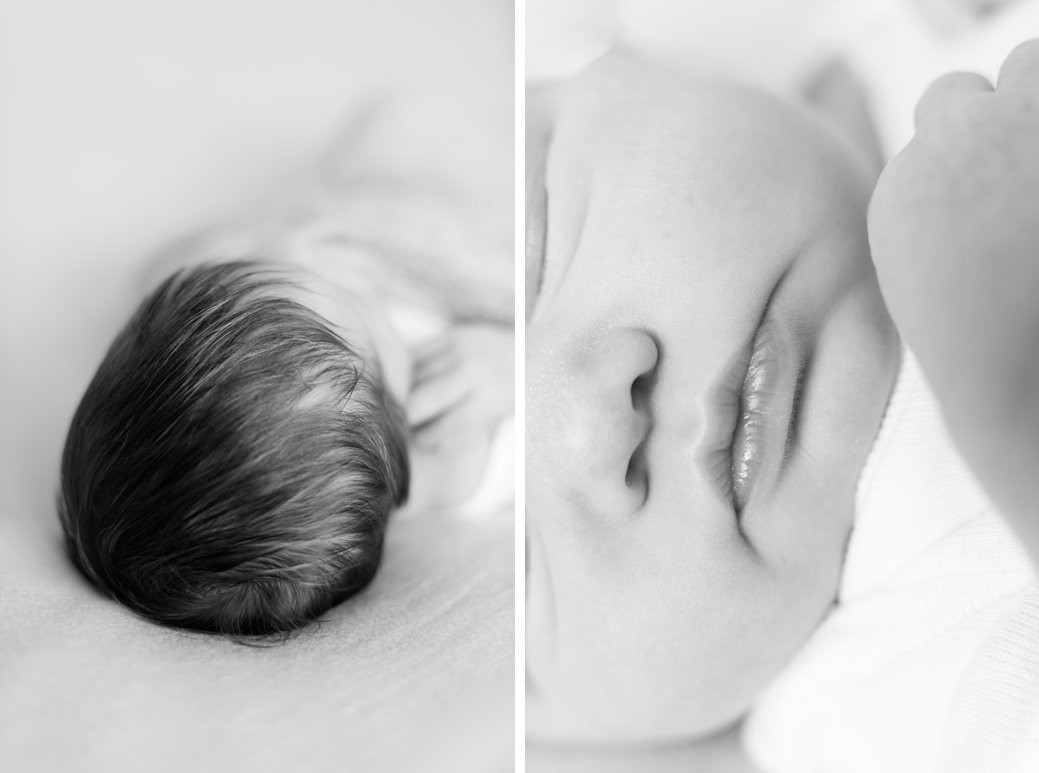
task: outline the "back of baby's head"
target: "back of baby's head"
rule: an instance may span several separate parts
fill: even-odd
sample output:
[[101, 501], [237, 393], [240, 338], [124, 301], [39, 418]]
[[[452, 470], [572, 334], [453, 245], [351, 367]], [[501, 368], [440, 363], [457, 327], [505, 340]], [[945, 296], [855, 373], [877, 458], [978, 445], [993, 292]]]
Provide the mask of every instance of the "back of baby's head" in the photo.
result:
[[259, 265], [245, 262], [200, 267], [173, 275], [151, 294], [112, 344], [73, 417], [63, 456], [59, 510], [70, 556], [85, 575], [107, 593], [159, 623], [237, 635], [254, 635], [287, 631], [302, 625], [368, 585], [379, 564], [387, 516], [408, 494], [408, 460], [403, 412], [382, 384], [377, 363], [367, 361], [316, 314], [292, 298], [286, 276]]

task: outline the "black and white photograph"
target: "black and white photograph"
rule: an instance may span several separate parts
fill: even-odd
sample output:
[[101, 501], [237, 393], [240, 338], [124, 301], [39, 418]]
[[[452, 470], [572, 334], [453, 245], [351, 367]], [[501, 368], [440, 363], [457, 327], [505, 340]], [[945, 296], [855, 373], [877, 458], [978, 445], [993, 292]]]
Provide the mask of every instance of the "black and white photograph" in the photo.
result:
[[0, 768], [6, 771], [512, 771], [515, 735], [515, 6], [506, 1], [132, 0], [4, 0], [0, 5], [3, 435], [0, 539]]
[[1039, 0], [47, 0], [0, 0], [0, 772], [339, 773], [1035, 773], [1039, 757]]
[[526, 5], [525, 486], [525, 759], [527, 771], [758, 771], [769, 773], [880, 771], [1026, 771], [1039, 769], [1039, 519], [1039, 411], [1039, 303], [1039, 41], [1039, 8], [1035, 2], [617, 2], [528, 0]]

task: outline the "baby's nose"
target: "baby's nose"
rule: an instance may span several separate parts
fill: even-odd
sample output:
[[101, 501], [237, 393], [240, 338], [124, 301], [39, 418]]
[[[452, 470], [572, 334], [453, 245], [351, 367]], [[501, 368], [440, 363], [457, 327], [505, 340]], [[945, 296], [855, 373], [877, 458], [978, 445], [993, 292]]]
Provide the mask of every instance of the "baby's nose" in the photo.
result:
[[644, 458], [644, 443], [650, 432], [652, 420], [649, 399], [659, 355], [655, 341], [647, 332], [633, 328], [615, 328], [595, 335], [561, 352], [564, 377], [559, 396], [555, 446], [552, 455], [553, 476], [566, 490], [567, 498], [600, 516], [612, 518], [633, 514], [644, 502], [648, 494], [649, 474]]

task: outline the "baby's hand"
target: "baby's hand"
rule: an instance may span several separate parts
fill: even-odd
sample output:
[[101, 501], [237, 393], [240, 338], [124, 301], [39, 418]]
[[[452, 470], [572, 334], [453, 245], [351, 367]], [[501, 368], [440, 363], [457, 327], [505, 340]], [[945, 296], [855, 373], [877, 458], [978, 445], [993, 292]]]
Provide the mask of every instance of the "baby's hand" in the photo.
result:
[[459, 505], [473, 494], [483, 477], [495, 431], [502, 420], [513, 413], [514, 369], [514, 335], [511, 329], [496, 324], [459, 325], [415, 352], [414, 384], [408, 403], [408, 419], [413, 429], [414, 443], [409, 508], [418, 511]]
[[[940, 403], [949, 428], [962, 453], [995, 500], [1009, 516], [1033, 513], [1039, 494], [1039, 416], [1039, 304], [1035, 301], [1039, 282], [1039, 40], [1020, 45], [1005, 60], [995, 88], [980, 76], [960, 73], [943, 76], [930, 87], [917, 105], [917, 135], [881, 174], [869, 213], [870, 242], [883, 294], [900, 331], [917, 356]], [[1039, 558], [1039, 517], [1018, 525]]]
[[417, 445], [425, 450], [448, 449], [493, 432], [502, 419], [513, 413], [514, 368], [514, 336], [512, 328], [490, 324], [463, 324], [453, 328], [415, 353], [414, 385], [408, 403], [407, 413]]

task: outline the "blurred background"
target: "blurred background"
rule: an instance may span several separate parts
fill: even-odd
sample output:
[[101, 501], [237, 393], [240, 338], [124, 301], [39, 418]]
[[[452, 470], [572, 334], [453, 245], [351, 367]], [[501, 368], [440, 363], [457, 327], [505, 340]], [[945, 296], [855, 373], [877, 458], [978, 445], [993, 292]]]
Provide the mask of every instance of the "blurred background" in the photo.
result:
[[732, 0], [726, 3], [688, 0], [526, 0], [526, 75], [529, 80], [551, 79], [576, 70], [612, 45], [622, 45], [694, 72], [745, 81], [780, 94], [795, 96], [831, 87], [835, 66], [851, 75], [862, 90], [886, 157], [903, 146], [912, 134], [912, 108], [924, 87], [937, 76], [951, 70], [975, 70], [993, 79], [1003, 58], [1016, 43], [1039, 35], [1039, 3], [1031, 0]]
[[512, 763], [514, 610], [511, 524], [453, 530], [415, 520], [390, 531], [388, 557], [371, 592], [338, 610], [318, 631], [277, 648], [249, 648], [149, 625], [93, 593], [63, 557], [54, 505], [61, 448], [72, 412], [110, 341], [142, 296], [143, 266], [170, 240], [245, 211], [311, 169], [359, 107], [401, 88], [452, 103], [460, 126], [482, 126], [499, 149], [500, 185], [512, 203], [514, 4], [504, 0], [0, 0], [0, 496], [0, 769], [9, 771], [98, 770], [177, 770], [508, 769]]
[[[4, 433], [9, 440], [14, 424], [33, 427], [2, 447], [17, 479], [42, 484], [40, 469], [52, 476], [63, 430], [87, 379], [126, 313], [125, 294], [136, 278], [130, 270], [170, 239], [240, 211], [312, 162], [342, 127], [354, 105], [400, 85], [470, 94], [474, 112], [497, 110], [511, 98], [512, 3], [463, 0], [364, 2], [315, 0], [149, 0], [0, 0], [0, 292]], [[32, 486], [31, 496], [50, 501], [53, 486]]]

